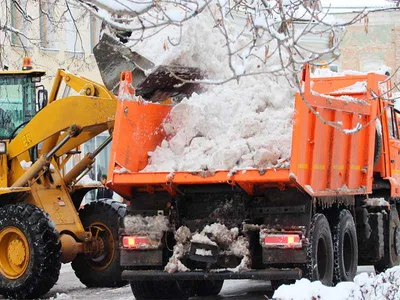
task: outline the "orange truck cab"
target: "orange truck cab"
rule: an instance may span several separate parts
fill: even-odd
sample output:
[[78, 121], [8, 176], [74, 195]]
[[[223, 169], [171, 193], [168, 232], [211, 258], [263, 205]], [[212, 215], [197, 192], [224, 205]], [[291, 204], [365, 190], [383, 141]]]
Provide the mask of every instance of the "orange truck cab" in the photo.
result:
[[399, 200], [400, 192], [400, 149], [399, 128], [393, 104], [390, 100], [391, 83], [386, 76], [372, 73], [367, 74], [321, 78], [311, 78], [306, 66], [302, 77], [303, 93], [296, 93], [293, 117], [292, 149], [290, 167], [278, 169], [258, 169], [234, 172], [223, 170], [212, 173], [205, 170], [194, 172], [142, 172], [148, 163], [148, 152], [154, 150], [165, 137], [161, 124], [173, 106], [136, 101], [129, 86], [130, 76], [124, 76], [116, 117], [108, 178], [110, 187], [129, 201], [128, 211], [120, 231], [121, 263], [124, 268], [123, 278], [131, 282], [133, 293], [141, 299], [157, 299], [155, 286], [175, 291], [171, 297], [187, 298], [189, 294], [214, 295], [220, 291], [224, 279], [270, 279], [274, 288], [281, 283], [304, 277], [329, 285], [342, 281], [352, 280], [356, 274], [357, 265], [374, 265], [378, 272], [400, 263], [400, 240]]

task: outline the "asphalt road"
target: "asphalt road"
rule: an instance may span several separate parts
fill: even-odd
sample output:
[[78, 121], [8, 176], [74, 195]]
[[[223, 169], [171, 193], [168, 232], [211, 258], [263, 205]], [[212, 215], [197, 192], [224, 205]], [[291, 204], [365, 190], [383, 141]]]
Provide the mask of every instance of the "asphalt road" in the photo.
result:
[[[43, 299], [72, 300], [78, 299], [97, 300], [133, 300], [134, 298], [129, 285], [121, 288], [86, 288], [76, 277], [69, 263], [62, 266], [60, 277], [57, 283], [49, 293], [43, 297]], [[191, 300], [198, 300], [203, 299], [212, 300], [216, 299], [220, 300], [224, 299], [231, 300], [262, 300], [271, 299], [273, 293], [270, 286], [269, 282], [264, 281], [244, 280], [226, 280], [220, 294], [216, 297], [209, 297], [205, 298], [197, 297], [192, 297]], [[358, 267], [358, 273], [365, 272], [373, 272], [373, 267]]]
[[[104, 300], [133, 300], [134, 298], [129, 285], [121, 288], [86, 288], [76, 277], [69, 263], [62, 266], [60, 277], [56, 285], [41, 299], [73, 300], [71, 299]], [[197, 300], [204, 299], [211, 300], [215, 299], [244, 300], [265, 300], [272, 296], [272, 293], [269, 282], [248, 280], [227, 280], [224, 284], [223, 288], [219, 296], [203, 298], [199, 297], [192, 297], [191, 300]]]

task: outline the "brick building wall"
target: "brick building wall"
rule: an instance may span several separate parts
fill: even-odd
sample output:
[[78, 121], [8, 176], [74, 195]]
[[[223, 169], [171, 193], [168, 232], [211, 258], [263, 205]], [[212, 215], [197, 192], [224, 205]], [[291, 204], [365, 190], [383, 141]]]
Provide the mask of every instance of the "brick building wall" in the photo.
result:
[[[386, 11], [370, 13], [367, 18], [347, 27], [346, 33], [340, 47], [340, 51], [341, 55], [337, 63], [340, 70], [353, 69], [351, 70], [365, 71], [378, 70], [380, 66], [385, 65], [391, 68], [393, 73], [400, 65], [400, 12], [396, 11]], [[334, 16], [344, 21], [348, 21], [354, 18], [355, 15], [351, 13], [339, 13]], [[395, 76], [396, 81], [400, 82], [400, 71]]]

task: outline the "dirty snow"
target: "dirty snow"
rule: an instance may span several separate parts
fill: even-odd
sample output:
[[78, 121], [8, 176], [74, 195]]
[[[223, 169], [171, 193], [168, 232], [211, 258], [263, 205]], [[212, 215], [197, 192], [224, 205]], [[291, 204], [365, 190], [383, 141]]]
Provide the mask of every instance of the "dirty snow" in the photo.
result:
[[273, 295], [273, 299], [280, 300], [310, 300], [314, 299], [327, 300], [395, 300], [400, 299], [400, 267], [397, 266], [375, 276], [371, 274], [363, 273], [355, 277], [354, 282], [342, 282], [333, 287], [329, 287], [322, 285], [320, 281], [311, 282], [306, 279], [301, 279], [290, 285], [283, 285], [278, 288]]
[[231, 255], [242, 258], [240, 264], [234, 268], [226, 268], [227, 271], [237, 272], [243, 270], [248, 270], [251, 263], [250, 257], [249, 244], [248, 239], [244, 236], [238, 236], [239, 231], [237, 227], [229, 229], [224, 225], [219, 223], [213, 223], [213, 224], [205, 226], [203, 230], [192, 238], [191, 242], [198, 242], [201, 240], [200, 237], [211, 240], [214, 244], [218, 245], [225, 255]]
[[369, 198], [365, 200], [364, 201], [364, 205], [367, 206], [383, 206], [390, 207], [389, 201], [388, 203], [384, 198]]
[[124, 217], [123, 223], [126, 233], [131, 234], [142, 234], [150, 237], [156, 239], [161, 239], [163, 232], [168, 231], [169, 227], [169, 219], [165, 216], [150, 216], [144, 217], [140, 215], [128, 215]]
[[50, 297], [49, 300], [70, 300], [74, 299], [69, 295], [64, 293], [57, 293], [55, 297]]
[[[190, 271], [181, 261], [184, 255], [190, 252], [191, 243], [197, 243], [209, 245], [218, 246], [224, 255], [233, 255], [242, 259], [239, 265], [234, 268], [223, 269], [227, 271], [237, 272], [243, 270], [248, 270], [251, 263], [249, 247], [249, 242], [247, 238], [243, 236], [238, 236], [239, 230], [236, 228], [228, 229], [225, 225], [218, 223], [214, 223], [210, 225], [206, 225], [200, 233], [197, 232], [192, 235], [189, 229], [185, 226], [179, 227], [175, 234], [176, 244], [173, 249], [173, 253], [164, 269], [166, 271], [170, 273]], [[203, 249], [196, 249], [196, 255], [211, 256], [212, 254], [211, 250]]]
[[208, 237], [202, 234], [196, 233], [192, 238], [190, 242], [192, 243], [196, 243], [210, 245], [217, 246], [217, 244]]
[[173, 249], [173, 253], [164, 269], [167, 273], [181, 272], [185, 272], [190, 270], [181, 262], [181, 258], [190, 251], [190, 243], [188, 243], [192, 235], [189, 228], [185, 226], [179, 227], [174, 236], [176, 241], [176, 244]]

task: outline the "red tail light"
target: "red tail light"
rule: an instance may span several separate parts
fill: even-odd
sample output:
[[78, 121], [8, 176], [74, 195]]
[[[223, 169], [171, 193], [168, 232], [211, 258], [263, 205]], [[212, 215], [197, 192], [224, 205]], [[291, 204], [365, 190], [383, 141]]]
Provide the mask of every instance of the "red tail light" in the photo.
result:
[[299, 235], [295, 234], [267, 234], [264, 239], [264, 243], [266, 247], [284, 247], [297, 248], [301, 248], [302, 246], [301, 240]]
[[141, 248], [141, 249], [145, 248], [149, 248], [153, 245], [152, 244], [148, 237], [132, 236], [124, 236], [122, 240], [123, 247], [125, 248], [134, 249]]

